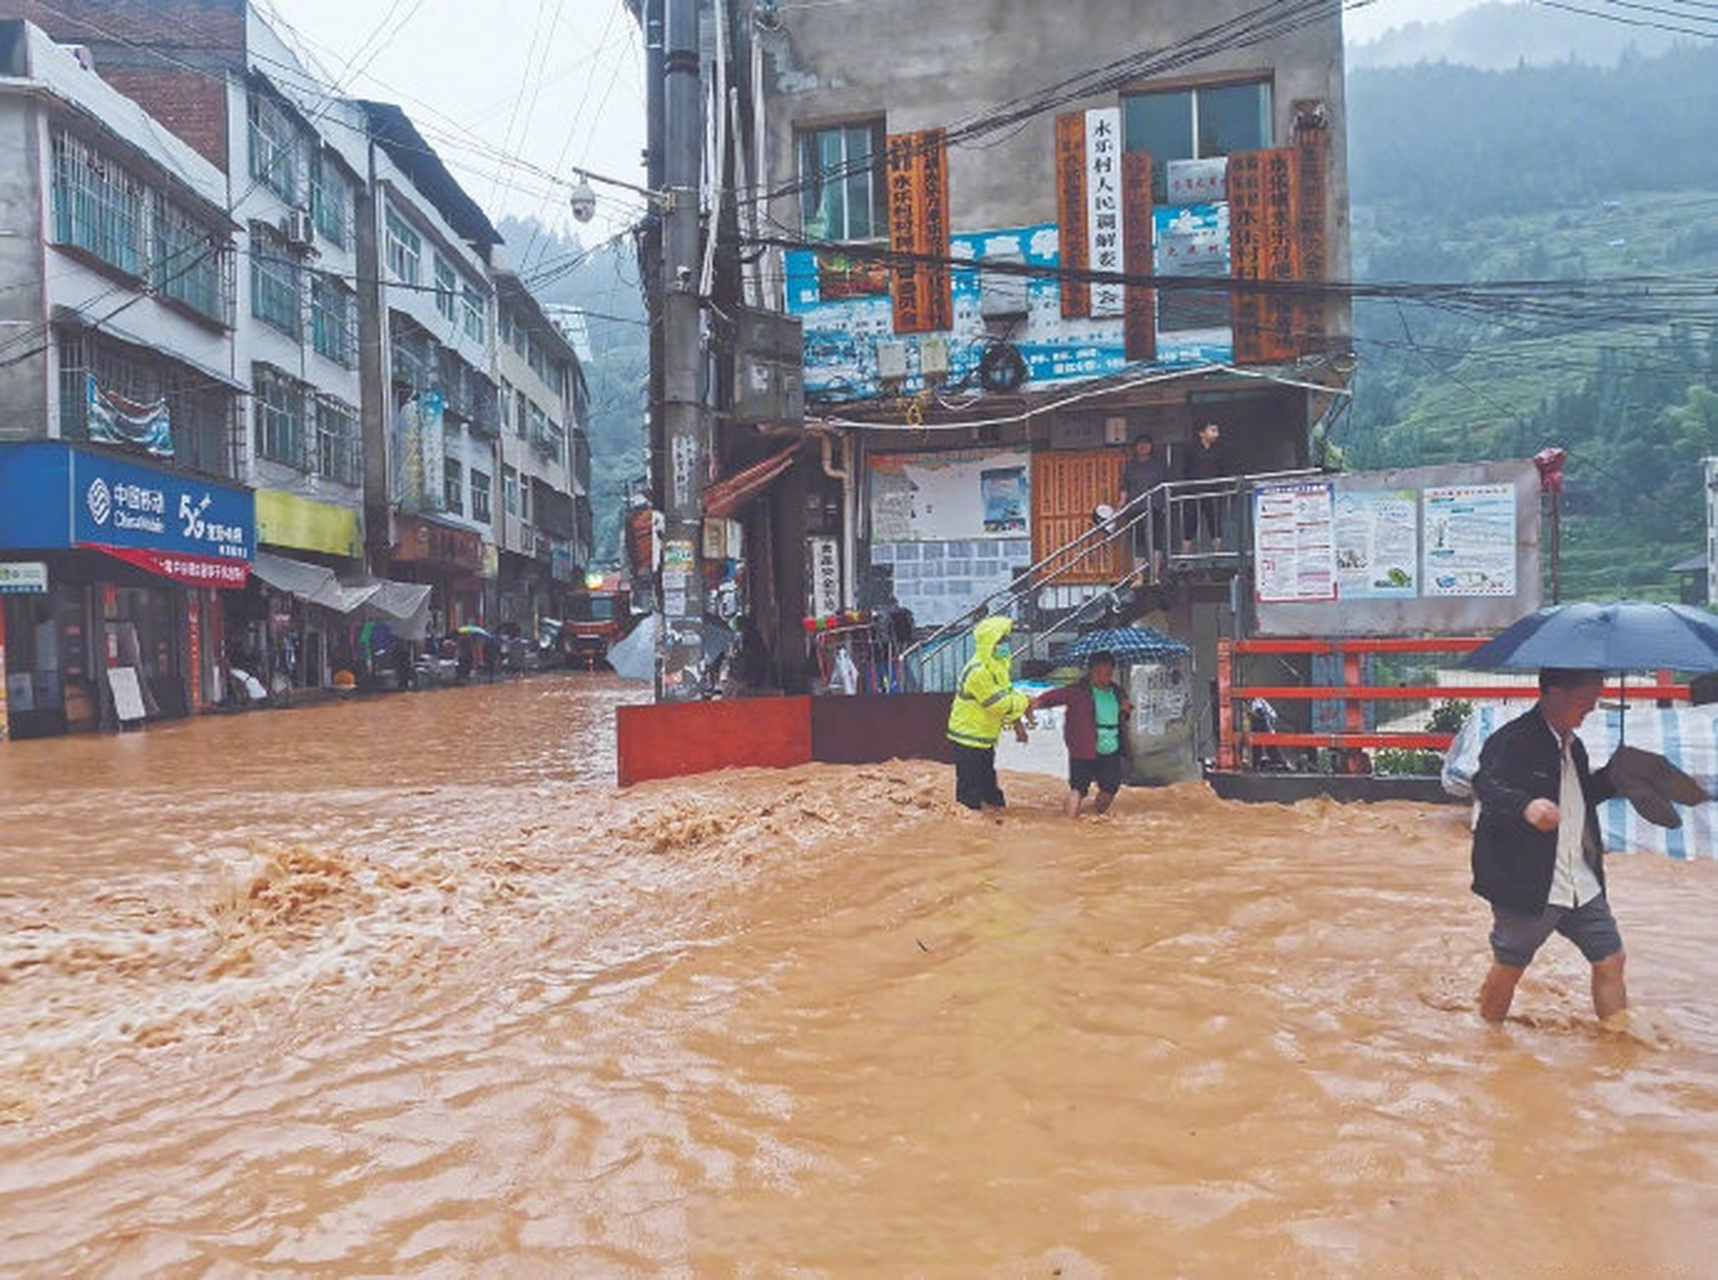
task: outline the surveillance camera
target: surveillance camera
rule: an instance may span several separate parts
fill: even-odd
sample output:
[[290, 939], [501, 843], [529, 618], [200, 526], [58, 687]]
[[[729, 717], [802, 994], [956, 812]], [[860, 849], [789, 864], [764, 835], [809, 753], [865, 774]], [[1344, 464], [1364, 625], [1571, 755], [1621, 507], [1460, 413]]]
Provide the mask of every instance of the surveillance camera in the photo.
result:
[[685, 265], [681, 265], [676, 268], [676, 275], [677, 281], [681, 288], [685, 288], [690, 285], [692, 278], [692, 271], [690, 267]]
[[570, 193], [569, 201], [574, 218], [581, 223], [589, 223], [594, 216], [596, 208], [596, 196], [588, 181], [581, 177]]

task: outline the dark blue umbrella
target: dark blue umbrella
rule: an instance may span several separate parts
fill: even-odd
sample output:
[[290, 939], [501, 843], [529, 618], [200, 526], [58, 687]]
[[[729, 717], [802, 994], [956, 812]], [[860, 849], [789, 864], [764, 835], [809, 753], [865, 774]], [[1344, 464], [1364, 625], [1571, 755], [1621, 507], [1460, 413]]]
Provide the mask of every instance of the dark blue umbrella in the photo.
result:
[[1093, 653], [1108, 651], [1121, 663], [1158, 660], [1187, 654], [1191, 651], [1185, 644], [1150, 628], [1125, 626], [1093, 630], [1079, 636], [1066, 650], [1064, 656], [1076, 660], [1088, 660]]
[[1682, 605], [1630, 600], [1607, 603], [1575, 603], [1546, 607], [1522, 618], [1470, 654], [1463, 665], [1479, 669], [1581, 668], [1619, 672], [1667, 669], [1700, 673], [1718, 670], [1718, 618], [1706, 611]]

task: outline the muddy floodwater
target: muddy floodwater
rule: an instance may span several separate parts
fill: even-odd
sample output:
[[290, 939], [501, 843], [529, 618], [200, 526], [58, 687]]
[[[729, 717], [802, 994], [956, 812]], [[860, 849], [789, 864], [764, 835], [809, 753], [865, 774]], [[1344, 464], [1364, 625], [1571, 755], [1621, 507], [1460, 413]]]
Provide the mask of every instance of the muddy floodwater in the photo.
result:
[[1457, 807], [1225, 804], [1199, 785], [1125, 792], [1110, 818], [1063, 821], [1054, 777], [1005, 773], [1011, 808], [1001, 824], [951, 816], [949, 770], [915, 763], [732, 773], [620, 792], [613, 785], [613, 713], [638, 687], [576, 675], [154, 727], [141, 734], [0, 745], [0, 1275], [21, 1276], [823, 1277], [1698, 1276], [1718, 1273], [1718, 864], [1633, 856], [1610, 864], [1635, 1009], [1619, 1028], [1594, 1025], [1579, 955], [1554, 939], [1517, 994], [1514, 1023], [1487, 1029], [1473, 1012], [1489, 917], [1467, 890], [1465, 812]]

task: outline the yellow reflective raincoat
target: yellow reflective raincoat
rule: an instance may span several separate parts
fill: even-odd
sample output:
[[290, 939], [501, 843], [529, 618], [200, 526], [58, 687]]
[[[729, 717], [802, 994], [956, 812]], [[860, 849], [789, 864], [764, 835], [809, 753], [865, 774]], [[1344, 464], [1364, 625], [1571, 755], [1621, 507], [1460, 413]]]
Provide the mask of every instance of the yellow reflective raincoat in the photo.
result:
[[1009, 659], [997, 657], [995, 649], [1012, 631], [1012, 621], [1005, 617], [989, 617], [979, 622], [974, 630], [975, 653], [962, 671], [948, 721], [947, 738], [958, 745], [982, 749], [995, 747], [1002, 730], [1026, 714], [1030, 707], [1029, 696], [1012, 688]]

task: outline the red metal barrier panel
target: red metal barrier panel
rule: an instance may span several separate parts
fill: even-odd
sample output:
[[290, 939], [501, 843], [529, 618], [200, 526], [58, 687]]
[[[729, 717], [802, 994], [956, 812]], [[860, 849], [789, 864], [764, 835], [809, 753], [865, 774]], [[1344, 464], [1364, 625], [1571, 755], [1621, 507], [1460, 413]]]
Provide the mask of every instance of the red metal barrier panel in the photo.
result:
[[649, 780], [685, 776], [734, 767], [791, 767], [812, 761], [811, 698], [762, 698], [628, 706], [617, 708], [618, 781], [622, 787]]

